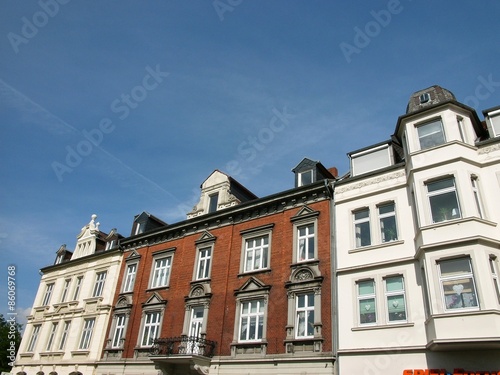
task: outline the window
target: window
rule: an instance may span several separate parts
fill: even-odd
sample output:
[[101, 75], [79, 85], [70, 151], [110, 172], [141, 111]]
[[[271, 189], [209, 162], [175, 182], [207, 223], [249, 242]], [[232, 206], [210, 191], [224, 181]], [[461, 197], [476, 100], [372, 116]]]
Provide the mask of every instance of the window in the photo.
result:
[[50, 302], [53, 289], [54, 285], [52, 282], [51, 284], [47, 284], [44, 296], [42, 302], [42, 306], [48, 306]]
[[496, 137], [500, 135], [500, 116], [498, 111], [493, 112], [495, 113], [489, 113], [488, 115], [491, 125], [493, 132], [493, 136]]
[[59, 264], [62, 263], [62, 262], [64, 258], [64, 253], [60, 253], [62, 254], [58, 254], [56, 258], [55, 264]]
[[381, 235], [381, 242], [387, 242], [397, 240], [398, 236], [396, 224], [396, 220], [395, 207], [394, 202], [384, 204], [378, 206], [379, 219]]
[[359, 316], [359, 320], [360, 324], [373, 324], [377, 322], [376, 309], [376, 305], [375, 284], [374, 280], [365, 280], [357, 282], [358, 296]]
[[387, 167], [393, 164], [392, 148], [387, 144], [356, 153], [351, 155], [351, 164], [352, 172], [353, 176], [355, 176], [382, 168]]
[[464, 125], [463, 118], [459, 116], [457, 116], [457, 123], [460, 136], [460, 140], [463, 142], [467, 142], [467, 134], [465, 130]]
[[359, 210], [353, 213], [354, 218], [354, 222], [355, 236], [356, 247], [369, 246], [371, 242], [370, 224], [369, 209], [367, 208], [365, 209]]
[[249, 341], [261, 341], [263, 336], [264, 316], [264, 302], [263, 298], [258, 300], [242, 301], [240, 305], [241, 310], [240, 315], [239, 340], [240, 342]]
[[137, 269], [137, 263], [132, 263], [134, 264], [128, 264], [126, 270], [125, 279], [123, 288], [123, 292], [132, 292], [133, 290], [136, 275]]
[[122, 347], [122, 343], [125, 331], [125, 321], [126, 317], [125, 314], [121, 314], [116, 316], [116, 323], [114, 332], [111, 345], [112, 348], [120, 348]]
[[59, 350], [63, 350], [65, 347], [67, 339], [69, 334], [71, 322], [70, 321], [66, 321], [65, 323], [64, 321], [63, 331], [61, 337], [59, 346]]
[[492, 275], [492, 277], [498, 301], [499, 304], [500, 302], [500, 283], [498, 269], [498, 265], [497, 258], [494, 256], [490, 256], [489, 262]]
[[210, 274], [211, 256], [212, 252], [212, 248], [210, 247], [205, 247], [198, 250], [198, 260], [197, 265], [196, 278], [197, 280], [209, 278]]
[[445, 143], [444, 131], [441, 119], [437, 119], [433, 121], [419, 126], [418, 125], [417, 129], [420, 145], [420, 149], [422, 150], [440, 145]]
[[245, 240], [245, 261], [244, 272], [248, 272], [255, 271], [268, 268], [269, 235], [259, 236], [260, 237], [250, 238]]
[[145, 317], [143, 331], [141, 342], [141, 346], [145, 347], [147, 346], [151, 346], [156, 338], [158, 338], [160, 329], [160, 312], [149, 312], [145, 314]]
[[29, 342], [27, 349], [28, 352], [33, 352], [35, 348], [37, 342], [41, 327], [41, 325], [34, 325], [33, 328]]
[[53, 323], [52, 322], [51, 330], [49, 334], [49, 336], [46, 347], [46, 351], [50, 351], [52, 350], [52, 346], [54, 341], [57, 330], [58, 324], [57, 322]]
[[307, 225], [300, 226], [297, 228], [298, 252], [298, 261], [304, 261], [311, 260], [315, 259], [315, 224], [309, 224]]
[[406, 311], [406, 306], [404, 284], [404, 280], [402, 276], [393, 276], [385, 278], [385, 284], [386, 290], [385, 292], [387, 305], [388, 319], [388, 323], [395, 322], [403, 322], [407, 320]]
[[479, 188], [478, 185], [478, 180], [477, 176], [473, 175], [471, 177], [471, 184], [473, 192], [474, 199], [476, 206], [477, 212], [480, 218], [483, 218], [483, 210], [482, 205]]
[[460, 207], [459, 207], [454, 178], [450, 177], [436, 181], [427, 183], [428, 196], [432, 215], [432, 221], [435, 223], [453, 219], [456, 219], [461, 217]]
[[139, 235], [137, 234], [143, 233], [144, 229], [143, 231], [143, 225], [140, 224], [142, 223], [136, 223], [135, 232], [134, 230], [134, 235]]
[[151, 286], [153, 288], [166, 286], [168, 285], [171, 265], [171, 256], [167, 256], [169, 257], [165, 257], [158, 259], [154, 259], [153, 276]]
[[478, 303], [476, 290], [470, 258], [466, 257], [453, 259], [438, 261], [441, 288], [442, 288], [443, 297], [446, 310], [451, 310], [478, 307]]
[[429, 93], [423, 93], [425, 94], [421, 94], [419, 97], [420, 104], [422, 104], [428, 102], [430, 100], [430, 96]]
[[102, 295], [106, 278], [107, 272], [105, 271], [103, 272], [98, 272], [96, 275], [96, 279], [93, 291], [92, 297], [98, 297]]
[[310, 184], [313, 182], [313, 170], [307, 170], [309, 171], [300, 172], [298, 175], [298, 186], [302, 186]]
[[93, 331], [93, 329], [95, 322], [95, 318], [91, 318], [89, 319], [85, 319], [81, 337], [79, 345], [79, 349], [83, 349], [84, 350], [89, 348], [90, 343]]
[[62, 293], [60, 303], [65, 302], [69, 291], [70, 283], [71, 285], [71, 281], [70, 279], [66, 279], [64, 284], [63, 291]]
[[108, 250], [113, 248], [114, 246], [115, 240], [111, 240], [106, 243], [106, 248], [104, 249]]
[[84, 276], [78, 276], [76, 280], [76, 284], [74, 293], [73, 300], [77, 300], [78, 299], [81, 288], [83, 277]]
[[315, 321], [314, 316], [314, 293], [309, 293], [305, 294], [298, 294], [296, 297], [296, 338], [305, 338], [314, 336], [314, 325]]
[[208, 212], [211, 213], [217, 211], [218, 205], [219, 192], [216, 193], [211, 195], [209, 195], [209, 203]]

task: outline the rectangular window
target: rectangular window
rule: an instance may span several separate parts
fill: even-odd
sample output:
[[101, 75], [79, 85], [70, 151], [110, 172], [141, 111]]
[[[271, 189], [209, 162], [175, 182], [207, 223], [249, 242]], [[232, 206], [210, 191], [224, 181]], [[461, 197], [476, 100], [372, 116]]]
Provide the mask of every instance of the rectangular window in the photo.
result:
[[107, 273], [105, 270], [104, 272], [100, 272], [96, 274], [96, 279], [93, 291], [92, 297], [98, 297], [102, 295], [106, 278]]
[[121, 315], [117, 315], [115, 328], [112, 340], [112, 343], [111, 347], [114, 348], [121, 348], [123, 343], [122, 342], [122, 338], [124, 337], [125, 329], [125, 314], [119, 314]]
[[171, 256], [162, 258], [154, 260], [154, 264], [152, 284], [151, 287], [153, 288], [160, 287], [168, 285], [169, 278], [171, 265]]
[[264, 315], [264, 300], [260, 299], [259, 300], [245, 301], [241, 302], [240, 325], [240, 331], [239, 340], [240, 342], [247, 341], [257, 341], [262, 340], [263, 333]]
[[376, 312], [375, 291], [375, 284], [374, 280], [367, 280], [363, 281], [359, 281], [357, 284], [358, 294], [359, 318], [360, 324], [373, 324], [377, 322]]
[[67, 339], [69, 334], [71, 322], [70, 321], [66, 321], [65, 323], [64, 321], [63, 331], [61, 337], [59, 346], [59, 350], [63, 350], [65, 347]]
[[267, 268], [268, 266], [269, 237], [268, 235], [247, 239], [245, 242], [245, 264], [244, 271], [249, 272]]
[[209, 278], [210, 274], [210, 267], [212, 248], [210, 247], [207, 247], [199, 249], [198, 254], [198, 258], [196, 278], [197, 280]]
[[479, 188], [478, 185], [478, 180], [477, 176], [472, 175], [474, 176], [471, 176], [471, 184], [473, 192], [474, 199], [476, 206], [477, 211], [480, 218], [483, 218], [483, 210], [482, 205]]
[[158, 337], [160, 329], [160, 312], [149, 312], [145, 314], [144, 326], [142, 338], [141, 342], [141, 346], [146, 347], [144, 346], [149, 346], [153, 345], [154, 341]]
[[311, 260], [315, 259], [315, 228], [314, 224], [310, 224], [306, 225], [297, 227], [298, 255], [298, 261], [304, 261]]
[[296, 300], [296, 338], [305, 338], [314, 336], [314, 293], [310, 293], [306, 294], [301, 294], [297, 295]]
[[392, 159], [392, 148], [387, 145], [380, 146], [351, 155], [352, 172], [354, 176], [387, 167], [393, 164]]
[[69, 279], [67, 280], [65, 280], [65, 281], [62, 294], [61, 297], [60, 303], [61, 301], [61, 303], [66, 301], [68, 294], [71, 282], [71, 280]]
[[52, 323], [51, 330], [49, 334], [49, 337], [47, 342], [46, 351], [51, 351], [54, 342], [55, 336], [57, 331], [58, 323]]
[[209, 196], [209, 204], [208, 211], [209, 213], [216, 212], [218, 207], [218, 202], [219, 194], [218, 192]]
[[457, 123], [461, 141], [464, 142], [468, 142], [467, 137], [464, 126], [463, 119], [462, 117], [458, 116], [457, 117]]
[[137, 269], [137, 263], [133, 263], [135, 264], [128, 264], [126, 270], [125, 280], [123, 288], [123, 292], [132, 292], [133, 290], [136, 275]]
[[394, 276], [392, 277], [387, 277], [385, 280], [386, 292], [386, 296], [388, 315], [388, 322], [403, 322], [407, 320], [406, 311], [405, 291], [404, 286], [404, 280], [402, 276]]
[[440, 145], [445, 143], [444, 131], [441, 119], [437, 119], [433, 121], [419, 126], [418, 125], [417, 129], [420, 145], [420, 149], [422, 150]]
[[497, 298], [498, 299], [498, 303], [500, 303], [500, 283], [498, 269], [498, 265], [496, 257], [490, 257], [489, 262], [490, 264], [490, 268], [495, 289]]
[[382, 242], [387, 242], [397, 240], [398, 236], [396, 222], [395, 206], [394, 202], [378, 206], [379, 220], [380, 223], [381, 237]]
[[464, 258], [459, 258], [439, 261], [438, 264], [441, 286], [446, 310], [451, 310], [467, 308], [473, 308], [478, 307], [477, 295], [472, 268], [470, 258]]
[[42, 306], [48, 306], [50, 302], [54, 285], [52, 282], [51, 284], [47, 284], [44, 296], [42, 302]]
[[307, 170], [309, 171], [300, 172], [298, 175], [298, 186], [302, 186], [310, 184], [313, 182], [313, 170]]
[[95, 322], [95, 318], [90, 318], [92, 319], [85, 319], [81, 337], [79, 345], [79, 349], [87, 349], [89, 348]]
[[33, 328], [29, 342], [27, 349], [28, 352], [33, 352], [35, 348], [37, 342], [41, 327], [41, 325], [34, 325]]
[[357, 247], [369, 246], [371, 243], [371, 241], [369, 209], [367, 208], [365, 209], [359, 210], [353, 213], [354, 219], [355, 238], [356, 246]]
[[[500, 115], [495, 115], [489, 114], [489, 119], [491, 123], [492, 128], [494, 133], [494, 137], [496, 137], [500, 135]], [[497, 113], [498, 113], [498, 111], [494, 111]]]
[[455, 185], [455, 179], [451, 177], [427, 183], [428, 197], [431, 209], [432, 219], [434, 223], [460, 218], [461, 214]]
[[74, 290], [73, 300], [77, 300], [78, 299], [81, 288], [83, 277], [84, 276], [80, 276], [78, 277], [77, 277], [76, 281], [75, 292]]

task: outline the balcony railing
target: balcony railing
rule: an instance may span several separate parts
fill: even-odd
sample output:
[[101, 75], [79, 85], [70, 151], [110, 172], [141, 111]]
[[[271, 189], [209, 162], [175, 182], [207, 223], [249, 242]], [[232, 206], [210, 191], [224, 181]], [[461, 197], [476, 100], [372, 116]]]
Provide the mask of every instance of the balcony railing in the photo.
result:
[[213, 357], [216, 342], [204, 339], [204, 338], [188, 336], [181, 336], [183, 337], [162, 338], [156, 339], [153, 344], [150, 351], [150, 355], [165, 356], [188, 355], [197, 355], [207, 357]]

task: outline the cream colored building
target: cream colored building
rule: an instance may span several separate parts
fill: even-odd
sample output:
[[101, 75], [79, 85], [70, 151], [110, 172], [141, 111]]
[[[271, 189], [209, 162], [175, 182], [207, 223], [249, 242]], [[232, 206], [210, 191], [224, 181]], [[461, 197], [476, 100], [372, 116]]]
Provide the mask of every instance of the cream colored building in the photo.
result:
[[337, 369], [339, 374], [400, 375], [418, 373], [414, 370], [436, 369], [476, 371], [500, 371], [500, 287], [499, 280], [500, 236], [499, 222], [500, 170], [500, 107], [484, 111], [485, 121], [480, 121], [474, 110], [456, 101], [452, 93], [438, 85], [415, 93], [411, 96], [406, 113], [398, 118], [394, 136], [388, 141], [350, 153], [351, 169], [349, 174], [335, 183], [334, 238], [337, 287], [333, 303], [337, 308]]
[[42, 278], [18, 353], [16, 361], [11, 373], [21, 375], [42, 375], [93, 374], [96, 360], [101, 357], [106, 331], [122, 257], [122, 253], [116, 244], [120, 237], [114, 229], [108, 234], [99, 231], [99, 223], [95, 223], [96, 215], [92, 215], [91, 221], [84, 227], [78, 236], [75, 251], [69, 252], [64, 244], [58, 251], [54, 265], [41, 269]]

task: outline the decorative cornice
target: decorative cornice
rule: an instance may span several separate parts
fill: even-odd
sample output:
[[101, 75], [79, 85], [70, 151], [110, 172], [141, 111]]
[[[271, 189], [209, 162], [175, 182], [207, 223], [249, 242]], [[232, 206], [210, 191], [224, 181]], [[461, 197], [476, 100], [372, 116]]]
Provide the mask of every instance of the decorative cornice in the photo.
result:
[[346, 186], [337, 187], [335, 190], [336, 193], [342, 193], [363, 188], [364, 187], [381, 183], [382, 182], [393, 180], [397, 179], [401, 177], [405, 177], [405, 171], [401, 170], [390, 174], [385, 174], [385, 175], [369, 179], [350, 184]]

